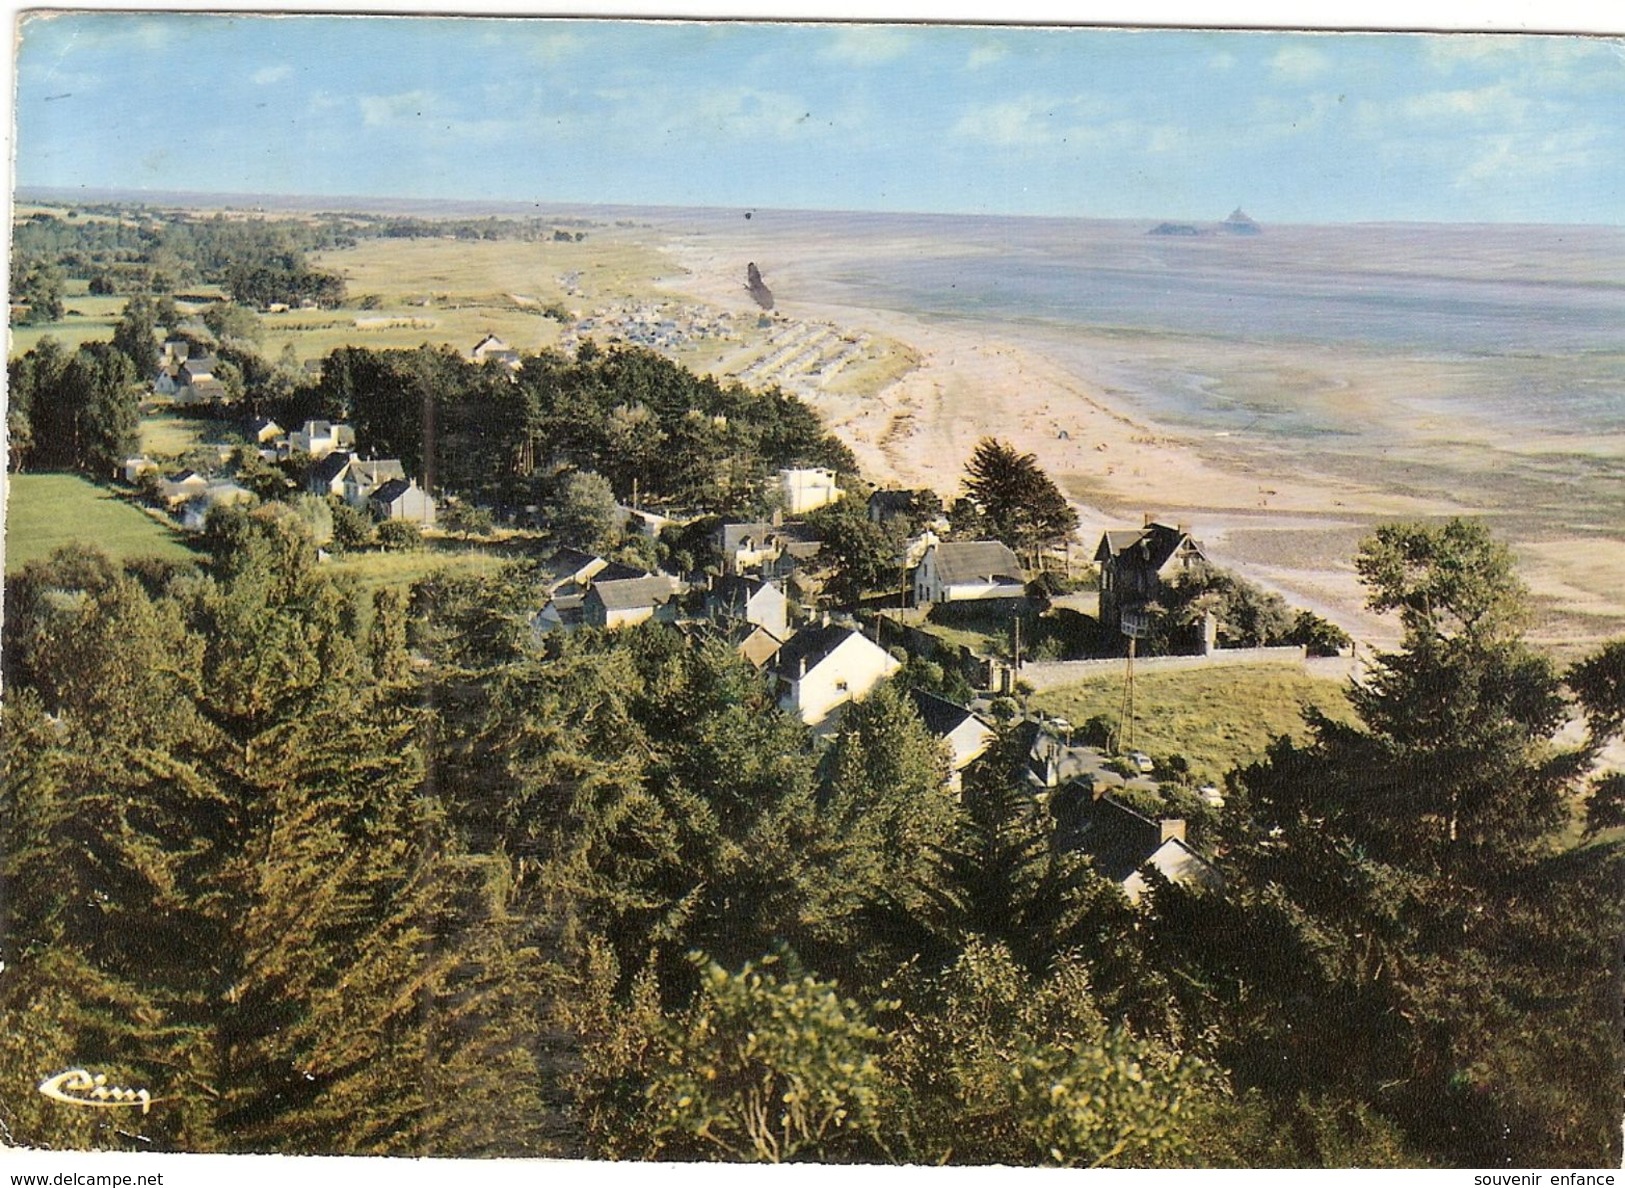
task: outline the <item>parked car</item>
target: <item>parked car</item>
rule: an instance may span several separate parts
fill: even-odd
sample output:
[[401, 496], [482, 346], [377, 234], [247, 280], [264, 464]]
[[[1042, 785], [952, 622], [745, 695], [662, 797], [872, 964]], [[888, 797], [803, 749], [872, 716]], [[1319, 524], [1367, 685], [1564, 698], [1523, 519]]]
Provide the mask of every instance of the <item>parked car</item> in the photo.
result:
[[1149, 774], [1155, 771], [1155, 765], [1151, 757], [1143, 752], [1136, 751], [1130, 754], [1129, 759], [1135, 769], [1144, 774]]

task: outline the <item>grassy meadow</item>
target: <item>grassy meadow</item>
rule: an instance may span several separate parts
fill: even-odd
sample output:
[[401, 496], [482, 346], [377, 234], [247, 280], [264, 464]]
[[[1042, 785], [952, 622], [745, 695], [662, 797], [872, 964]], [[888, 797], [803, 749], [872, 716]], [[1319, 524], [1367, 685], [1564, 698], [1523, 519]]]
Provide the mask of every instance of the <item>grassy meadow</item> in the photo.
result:
[[454, 577], [491, 578], [513, 558], [487, 547], [466, 545], [444, 538], [426, 539], [424, 548], [407, 552], [380, 552], [370, 551], [344, 554], [333, 557], [323, 567], [331, 576], [353, 582], [369, 602], [373, 591], [389, 586], [405, 588], [426, 577], [442, 572]]
[[[1353, 720], [1342, 682], [1312, 677], [1297, 668], [1285, 665], [1181, 670], [1136, 675], [1134, 746], [1160, 760], [1177, 753], [1188, 757], [1197, 776], [1218, 782], [1230, 769], [1261, 759], [1271, 740], [1285, 733], [1301, 740], [1307, 736], [1301, 709], [1309, 704], [1335, 718]], [[1032, 707], [1052, 716], [1060, 715], [1079, 727], [1094, 715], [1104, 714], [1116, 721], [1123, 700], [1123, 676], [1119, 671], [1070, 686], [1045, 691], [1032, 696]]]
[[[563, 327], [542, 312], [555, 302], [574, 312], [586, 312], [606, 302], [656, 296], [651, 280], [672, 268], [656, 248], [595, 228], [584, 242], [441, 239], [367, 239], [354, 248], [311, 255], [311, 267], [344, 275], [350, 299], [343, 310], [294, 310], [265, 316], [264, 354], [274, 358], [290, 343], [301, 359], [321, 358], [338, 346], [351, 345], [382, 349], [448, 342], [464, 353], [487, 333], [496, 333], [518, 351], [533, 351], [556, 343]], [[355, 308], [367, 297], [377, 298], [377, 309]], [[575, 274], [576, 295], [568, 291], [565, 279]]]
[[181, 535], [106, 488], [71, 474], [11, 474], [6, 507], [5, 571], [16, 572], [29, 562], [45, 558], [58, 548], [76, 541], [94, 545], [116, 560], [148, 556], [177, 560], [195, 559], [196, 555], [185, 543]]

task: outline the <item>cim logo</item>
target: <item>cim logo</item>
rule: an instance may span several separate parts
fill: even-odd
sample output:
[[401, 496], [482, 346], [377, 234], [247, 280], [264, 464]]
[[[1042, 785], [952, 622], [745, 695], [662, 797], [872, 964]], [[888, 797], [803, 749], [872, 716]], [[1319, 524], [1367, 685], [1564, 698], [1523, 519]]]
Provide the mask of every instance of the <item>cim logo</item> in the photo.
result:
[[130, 1089], [108, 1085], [106, 1074], [92, 1074], [85, 1070], [76, 1068], [49, 1077], [38, 1086], [38, 1091], [47, 1097], [65, 1104], [91, 1108], [123, 1108], [139, 1106], [143, 1115], [149, 1112], [152, 1099], [147, 1089]]

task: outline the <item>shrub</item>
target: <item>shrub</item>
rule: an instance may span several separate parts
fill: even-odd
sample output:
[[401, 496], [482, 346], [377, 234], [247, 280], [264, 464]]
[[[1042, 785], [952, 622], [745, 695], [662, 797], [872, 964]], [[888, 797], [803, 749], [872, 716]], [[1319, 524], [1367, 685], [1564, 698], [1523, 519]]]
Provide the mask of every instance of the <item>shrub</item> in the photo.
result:
[[409, 551], [422, 547], [422, 533], [418, 526], [410, 522], [398, 520], [390, 520], [377, 525], [376, 536], [378, 546], [385, 551]]

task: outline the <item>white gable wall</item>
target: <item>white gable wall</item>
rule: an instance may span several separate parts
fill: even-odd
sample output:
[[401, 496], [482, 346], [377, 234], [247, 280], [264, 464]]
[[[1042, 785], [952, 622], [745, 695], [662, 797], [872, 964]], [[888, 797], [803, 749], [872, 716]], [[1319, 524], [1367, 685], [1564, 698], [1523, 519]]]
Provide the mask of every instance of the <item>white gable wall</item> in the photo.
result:
[[815, 728], [824, 723], [836, 709], [850, 702], [861, 700], [883, 680], [901, 667], [899, 662], [861, 634], [854, 633], [798, 680], [791, 682], [790, 687], [780, 700], [781, 708], [798, 715], [804, 723]]

